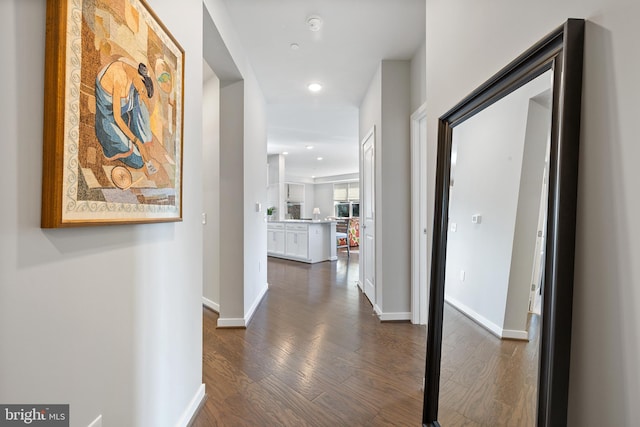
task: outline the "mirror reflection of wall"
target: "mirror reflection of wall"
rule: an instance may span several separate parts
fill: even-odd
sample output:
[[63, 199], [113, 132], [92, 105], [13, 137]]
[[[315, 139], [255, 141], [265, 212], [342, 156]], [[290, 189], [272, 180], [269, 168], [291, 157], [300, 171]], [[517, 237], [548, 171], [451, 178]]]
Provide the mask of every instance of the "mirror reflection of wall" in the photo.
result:
[[541, 252], [546, 214], [546, 161], [550, 136], [552, 71], [547, 71], [497, 102], [453, 128], [449, 201], [449, 226], [447, 240], [445, 280], [445, 301], [439, 411], [443, 425], [457, 425], [463, 418], [484, 425], [535, 425], [539, 318], [529, 310], [540, 301], [531, 302], [540, 288], [535, 283], [543, 272]]

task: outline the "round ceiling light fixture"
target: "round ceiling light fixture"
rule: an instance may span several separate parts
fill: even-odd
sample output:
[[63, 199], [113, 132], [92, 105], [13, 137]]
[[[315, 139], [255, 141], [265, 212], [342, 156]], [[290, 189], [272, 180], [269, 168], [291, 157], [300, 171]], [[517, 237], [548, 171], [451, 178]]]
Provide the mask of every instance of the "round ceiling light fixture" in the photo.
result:
[[322, 27], [323, 23], [322, 19], [318, 16], [316, 15], [312, 15], [307, 18], [306, 22], [308, 26], [310, 31], [315, 32], [319, 31]]
[[300, 47], [298, 43], [291, 43], [290, 46], [291, 49], [295, 51], [295, 50], [299, 50]]
[[322, 161], [323, 159], [323, 157], [317, 157], [318, 162], [319, 161]]
[[322, 90], [322, 85], [319, 83], [315, 82], [308, 84], [308, 90], [312, 92], [316, 93]]
[[313, 146], [311, 145], [306, 145], [306, 149], [308, 150], [312, 150], [313, 148]]

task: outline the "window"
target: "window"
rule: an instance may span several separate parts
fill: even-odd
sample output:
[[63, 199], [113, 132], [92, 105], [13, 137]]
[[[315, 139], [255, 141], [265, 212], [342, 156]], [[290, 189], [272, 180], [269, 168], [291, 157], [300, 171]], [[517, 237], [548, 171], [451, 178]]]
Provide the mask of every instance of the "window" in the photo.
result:
[[350, 216], [349, 209], [349, 203], [335, 203], [335, 212], [337, 217], [348, 217]]
[[352, 182], [348, 183], [342, 183], [334, 184], [333, 190], [333, 194], [335, 214], [336, 217], [355, 217], [359, 216], [359, 182]]

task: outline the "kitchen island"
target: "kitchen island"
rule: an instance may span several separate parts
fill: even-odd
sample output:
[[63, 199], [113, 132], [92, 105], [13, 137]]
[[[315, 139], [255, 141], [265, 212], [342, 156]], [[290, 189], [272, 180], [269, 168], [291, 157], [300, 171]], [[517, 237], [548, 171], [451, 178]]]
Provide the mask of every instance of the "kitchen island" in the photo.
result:
[[328, 220], [284, 220], [282, 221], [269, 221], [267, 225], [268, 239], [267, 251], [269, 256], [309, 263], [313, 263], [336, 260], [336, 222]]

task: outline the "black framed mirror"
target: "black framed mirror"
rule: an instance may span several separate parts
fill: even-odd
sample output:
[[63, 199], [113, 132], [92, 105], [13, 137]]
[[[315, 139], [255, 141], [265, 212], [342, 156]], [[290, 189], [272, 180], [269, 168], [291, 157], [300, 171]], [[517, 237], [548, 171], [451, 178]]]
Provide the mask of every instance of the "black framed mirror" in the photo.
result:
[[[570, 358], [575, 244], [575, 229], [581, 106], [584, 31], [584, 19], [569, 19], [501, 70], [439, 119], [431, 281], [429, 308], [423, 418], [423, 426], [458, 425], [463, 424], [537, 426], [566, 425]], [[454, 360], [468, 354], [478, 357], [456, 365]], [[465, 326], [450, 326], [444, 321], [449, 318], [457, 319]], [[494, 419], [473, 419], [473, 414], [483, 412]], [[524, 124], [514, 124], [514, 116], [524, 117]], [[540, 305], [539, 314], [531, 311], [536, 303]], [[464, 336], [463, 327], [473, 332]]]

